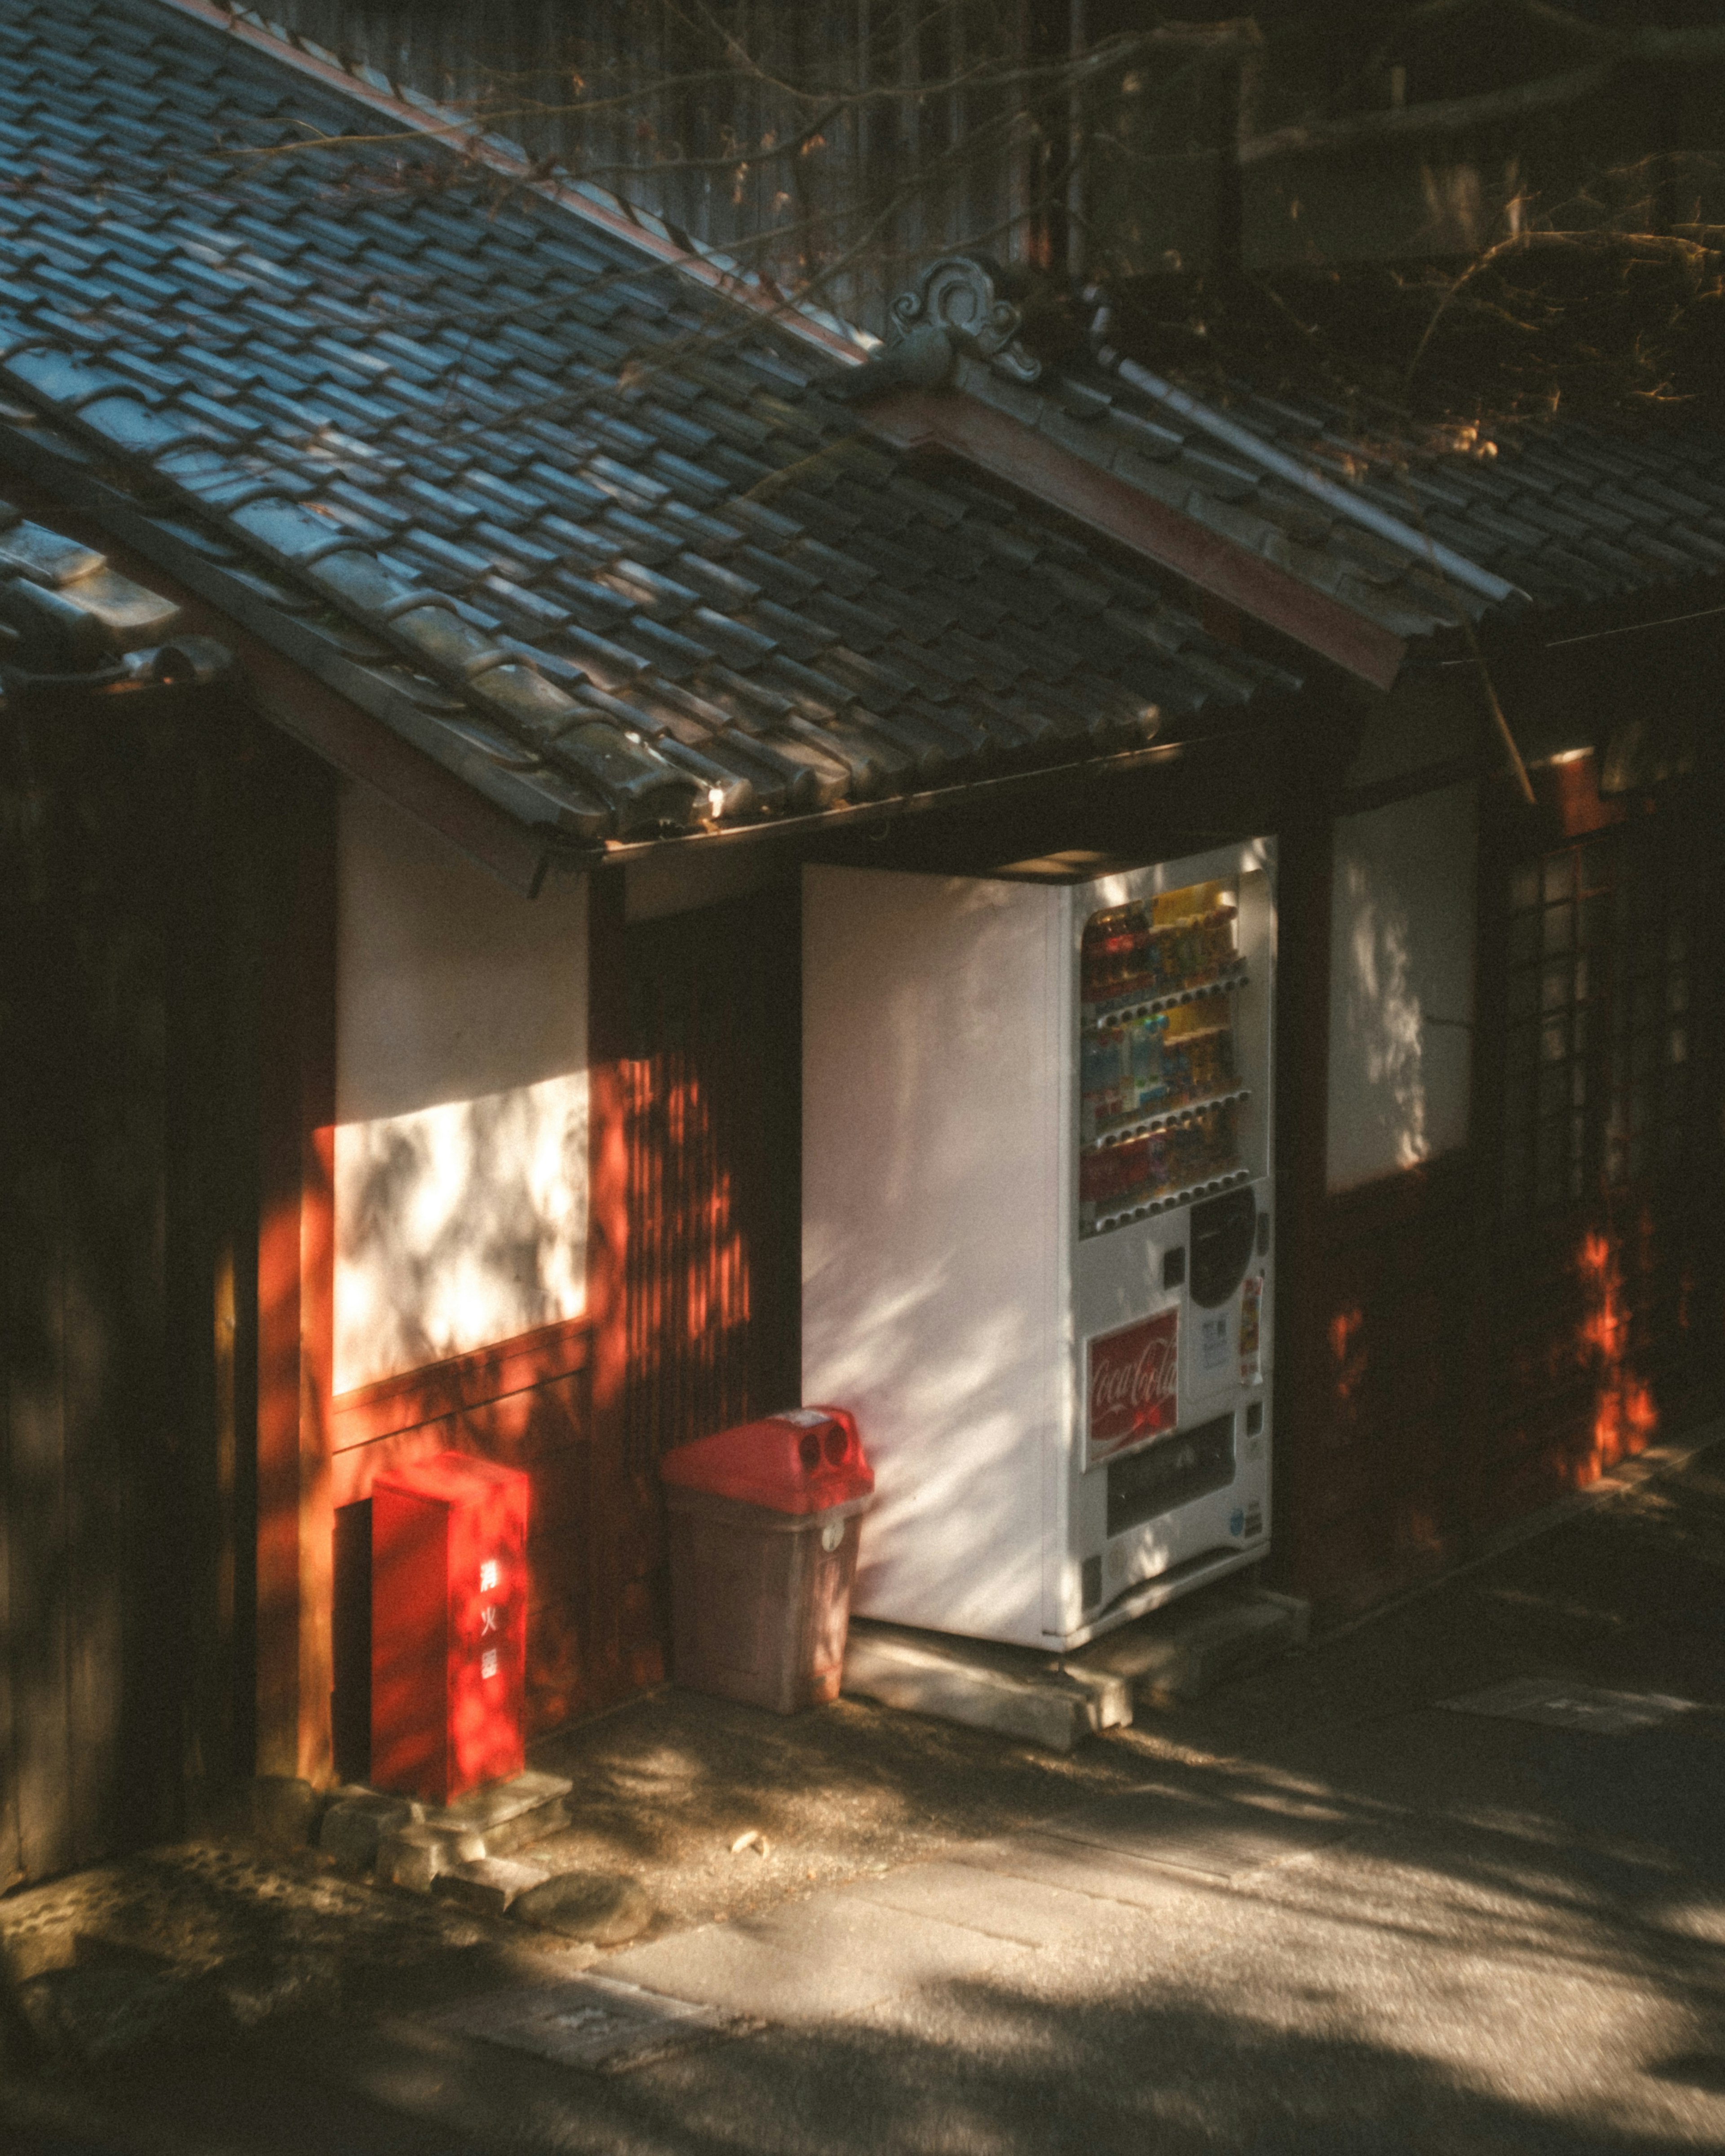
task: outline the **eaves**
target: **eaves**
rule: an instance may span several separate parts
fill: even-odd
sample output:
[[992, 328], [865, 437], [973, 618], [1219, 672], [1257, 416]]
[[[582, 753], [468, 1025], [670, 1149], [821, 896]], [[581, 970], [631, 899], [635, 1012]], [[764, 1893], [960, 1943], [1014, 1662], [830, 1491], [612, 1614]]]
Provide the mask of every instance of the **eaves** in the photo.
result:
[[442, 752], [447, 740], [398, 690], [307, 626], [270, 605], [79, 455], [71, 444], [37, 428], [0, 427], [0, 468], [19, 473], [53, 499], [61, 523], [85, 520], [84, 536], [151, 563], [150, 586], [176, 603], [196, 629], [229, 645], [260, 714], [336, 770], [377, 788], [512, 887], [532, 896], [559, 850], [547, 832], [526, 825], [480, 789], [492, 779], [491, 767], [475, 757], [472, 771], [456, 772], [429, 747], [434, 734]]
[[1405, 640], [1337, 601], [1058, 443], [1048, 434], [959, 390], [904, 390], [859, 407], [865, 425], [899, 449], [939, 447], [947, 449], [1167, 570], [1376, 689], [1391, 687], [1408, 653]]
[[508, 776], [482, 756], [462, 760], [448, 729], [429, 719], [383, 670], [355, 660], [312, 623], [285, 613], [189, 539], [177, 517], [158, 516], [52, 427], [0, 425], [0, 468], [23, 477], [52, 501], [58, 522], [89, 541], [99, 538], [129, 572], [147, 561], [151, 587], [178, 607], [189, 626], [228, 645], [258, 713], [334, 770], [374, 789], [524, 896], [535, 896], [553, 869], [580, 873], [697, 844], [704, 853], [770, 844], [800, 852], [846, 834], [940, 814], [964, 815], [1060, 788], [1085, 788], [1135, 772], [1171, 767], [1214, 751], [1237, 753], [1270, 724], [1221, 736], [1158, 742], [1071, 762], [1009, 772], [752, 823], [649, 839], [578, 842], [542, 823], [524, 822], [515, 803], [495, 797]]

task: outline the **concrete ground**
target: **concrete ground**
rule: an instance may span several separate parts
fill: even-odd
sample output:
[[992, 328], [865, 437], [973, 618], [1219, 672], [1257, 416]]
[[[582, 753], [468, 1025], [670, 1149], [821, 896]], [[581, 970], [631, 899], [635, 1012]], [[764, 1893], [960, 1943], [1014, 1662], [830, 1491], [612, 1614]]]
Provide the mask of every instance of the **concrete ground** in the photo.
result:
[[[60, 2056], [0, 2088], [0, 2145], [67, 2151], [906, 2151], [1011, 2156], [1070, 2150], [1349, 2156], [1351, 2152], [1652, 2152], [1725, 2145], [1725, 1457], [1716, 1449], [1355, 1629], [1214, 1695], [1059, 1758], [852, 1702], [792, 1722], [666, 1692], [561, 1738], [535, 1761], [577, 1779], [577, 1819], [558, 1857], [639, 1876], [661, 1911], [652, 1933], [607, 1955], [330, 1874], [307, 1854], [262, 1861], [234, 1846], [191, 1845], [0, 1902], [0, 1932], [36, 2010], [60, 2000]], [[1589, 1727], [1441, 1704], [1517, 1679], [1580, 1704]], [[1627, 1715], [1581, 1696], [1584, 1686], [1638, 1696]]]

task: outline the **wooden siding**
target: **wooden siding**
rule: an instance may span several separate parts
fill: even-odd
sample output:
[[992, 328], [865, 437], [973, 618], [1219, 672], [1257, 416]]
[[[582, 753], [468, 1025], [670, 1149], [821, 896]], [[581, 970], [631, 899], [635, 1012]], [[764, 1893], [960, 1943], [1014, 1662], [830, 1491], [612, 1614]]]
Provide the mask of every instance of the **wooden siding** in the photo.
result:
[[250, 1434], [254, 1334], [256, 1009], [272, 884], [317, 775], [219, 690], [143, 710], [121, 701], [1, 716], [0, 1053], [5, 1060], [7, 1114], [0, 1120], [0, 1889], [181, 1830], [252, 1763]]
[[730, 0], [697, 18], [665, 0], [573, 10], [555, 0], [496, 0], [480, 20], [468, 6], [426, 4], [408, 9], [365, 0], [274, 0], [270, 16], [345, 59], [375, 66], [393, 82], [484, 116], [494, 131], [621, 195], [794, 289], [818, 270], [829, 273], [818, 297], [850, 318], [881, 328], [886, 305], [932, 251], [963, 243], [1014, 258], [1032, 245], [1030, 146], [1019, 118], [1026, 101], [1019, 64], [1034, 34], [1027, 0], [957, 0], [930, 8], [907, 0]]
[[1326, 1606], [1364, 1604], [1452, 1558], [1471, 1522], [1477, 1476], [1472, 1338], [1479, 1276], [1472, 1258], [1472, 1162], [1464, 1153], [1327, 1201], [1322, 1231], [1324, 1295], [1317, 1308], [1307, 1363], [1318, 1371], [1319, 1406], [1310, 1435], [1299, 1541], [1307, 1554], [1301, 1589]]
[[800, 1375], [800, 911], [794, 885], [696, 911], [629, 925], [623, 939], [628, 998], [624, 1066], [629, 1235], [624, 1306], [628, 1360], [620, 1431], [626, 1486], [634, 1500], [624, 1544], [639, 1568], [627, 1587], [634, 1624], [652, 1626], [653, 1649], [668, 1656], [666, 1559], [658, 1460], [670, 1446], [798, 1401]]
[[628, 932], [630, 1024], [628, 1455], [633, 1470], [651, 1475], [668, 1446], [796, 1399], [799, 1363], [800, 952], [798, 908], [793, 888], [631, 927]]

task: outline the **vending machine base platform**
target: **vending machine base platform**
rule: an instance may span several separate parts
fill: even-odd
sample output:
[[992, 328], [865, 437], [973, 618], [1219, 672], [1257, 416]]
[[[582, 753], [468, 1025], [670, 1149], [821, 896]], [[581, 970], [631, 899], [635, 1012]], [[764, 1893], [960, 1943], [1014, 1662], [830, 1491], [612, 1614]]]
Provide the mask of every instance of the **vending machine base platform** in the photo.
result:
[[1087, 1671], [1038, 1650], [867, 1620], [857, 1620], [852, 1626], [845, 1668], [843, 1690], [892, 1707], [1067, 1753], [1085, 1738], [1110, 1727], [1130, 1726], [1132, 1717], [1131, 1681], [1111, 1671]]

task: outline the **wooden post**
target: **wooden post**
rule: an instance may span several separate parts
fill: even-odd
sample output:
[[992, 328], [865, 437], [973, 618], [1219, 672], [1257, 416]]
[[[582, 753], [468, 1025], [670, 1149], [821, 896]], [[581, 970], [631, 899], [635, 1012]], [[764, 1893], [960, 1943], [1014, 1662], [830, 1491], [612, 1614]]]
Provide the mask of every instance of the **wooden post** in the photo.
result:
[[257, 1531], [257, 1772], [324, 1784], [331, 1776], [332, 1519], [330, 1471], [330, 1404], [333, 1245], [332, 1154], [335, 1043], [336, 808], [333, 788], [321, 784], [296, 824], [297, 850], [285, 867], [288, 886], [267, 956], [263, 1011], [258, 1279]]
[[1309, 1593], [1313, 1583], [1327, 1380], [1327, 1296], [1326, 1235], [1329, 1023], [1334, 829], [1330, 799], [1331, 774], [1312, 752], [1310, 722], [1302, 729], [1286, 728], [1282, 743], [1281, 814], [1277, 855], [1278, 949], [1276, 1040], [1276, 1480], [1273, 1575], [1296, 1592]]
[[628, 1237], [627, 1077], [628, 988], [624, 964], [624, 894], [623, 873], [614, 870], [590, 875], [588, 904], [588, 1041], [590, 1179], [587, 1301], [594, 1336], [593, 1411], [597, 1426], [623, 1414], [628, 1359], [626, 1275]]
[[[629, 1298], [630, 1066], [628, 1059], [628, 984], [624, 959], [625, 898], [623, 871], [602, 870], [588, 876], [588, 975], [589, 1193], [587, 1302], [593, 1342], [591, 1404], [594, 1501], [613, 1505], [619, 1533], [634, 1511], [625, 1462], [629, 1348]], [[582, 1650], [588, 1686], [620, 1697], [627, 1654], [624, 1612], [615, 1591], [607, 1593], [601, 1582], [614, 1583], [607, 1568], [590, 1568], [583, 1594]]]

